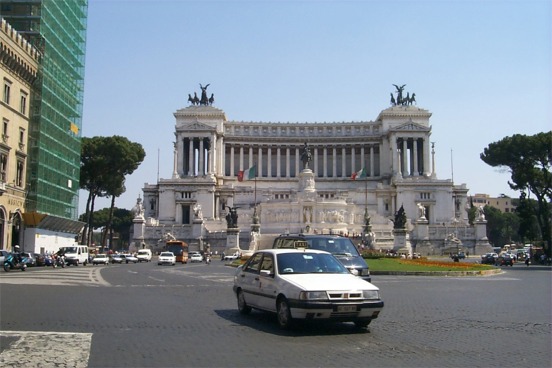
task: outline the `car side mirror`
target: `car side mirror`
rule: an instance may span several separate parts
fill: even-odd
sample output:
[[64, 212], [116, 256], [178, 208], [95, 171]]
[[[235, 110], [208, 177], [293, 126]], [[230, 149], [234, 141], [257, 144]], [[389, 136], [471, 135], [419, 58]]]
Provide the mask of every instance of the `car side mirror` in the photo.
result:
[[266, 277], [272, 277], [273, 275], [274, 274], [270, 271], [272, 270], [260, 270], [260, 275]]

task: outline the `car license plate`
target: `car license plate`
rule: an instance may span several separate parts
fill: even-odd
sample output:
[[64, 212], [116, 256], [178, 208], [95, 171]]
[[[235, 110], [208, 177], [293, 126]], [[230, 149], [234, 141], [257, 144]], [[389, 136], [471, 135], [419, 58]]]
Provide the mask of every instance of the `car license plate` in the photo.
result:
[[356, 312], [357, 310], [357, 306], [355, 305], [340, 305], [338, 306], [337, 307], [337, 312]]

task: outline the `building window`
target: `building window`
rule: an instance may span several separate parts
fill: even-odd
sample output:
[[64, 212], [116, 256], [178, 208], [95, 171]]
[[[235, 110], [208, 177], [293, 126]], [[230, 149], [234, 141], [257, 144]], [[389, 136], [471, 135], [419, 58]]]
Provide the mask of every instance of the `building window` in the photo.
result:
[[3, 119], [2, 130], [2, 139], [4, 143], [7, 143], [8, 137], [9, 139], [8, 132], [9, 122], [7, 119]]
[[7, 182], [7, 170], [8, 158], [7, 154], [3, 153], [0, 153], [0, 181], [4, 183]]
[[25, 129], [21, 128], [20, 127], [19, 134], [19, 146], [21, 150], [23, 150], [25, 146]]
[[20, 108], [20, 113], [24, 115], [26, 115], [27, 107], [27, 95], [25, 92], [21, 91]]
[[17, 164], [16, 183], [17, 186], [19, 187], [23, 187], [23, 183], [24, 167], [24, 162], [22, 161], [18, 161]]
[[11, 82], [5, 79], [4, 82], [3, 103], [4, 102], [9, 105], [10, 101], [11, 83]]

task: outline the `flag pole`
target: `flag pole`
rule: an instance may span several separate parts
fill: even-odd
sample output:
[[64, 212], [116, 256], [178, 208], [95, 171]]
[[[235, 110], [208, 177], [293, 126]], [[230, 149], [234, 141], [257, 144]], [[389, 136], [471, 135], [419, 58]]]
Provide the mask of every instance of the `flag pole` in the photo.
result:
[[367, 176], [364, 178], [365, 184], [365, 209], [367, 210], [367, 205], [368, 189], [368, 184], [367, 186], [368, 181], [368, 177]]

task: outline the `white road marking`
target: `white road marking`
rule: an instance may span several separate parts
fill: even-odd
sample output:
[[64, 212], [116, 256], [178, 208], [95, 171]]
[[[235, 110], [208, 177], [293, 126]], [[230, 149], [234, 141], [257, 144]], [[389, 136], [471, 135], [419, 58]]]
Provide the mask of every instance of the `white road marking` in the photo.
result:
[[37, 270], [21, 272], [22, 271], [11, 271], [8, 273], [2, 273], [0, 277], [0, 284], [36, 285], [72, 286], [78, 285], [81, 286], [111, 286], [101, 275], [101, 268], [97, 267], [67, 267], [63, 269], [58, 269], [48, 268]]

